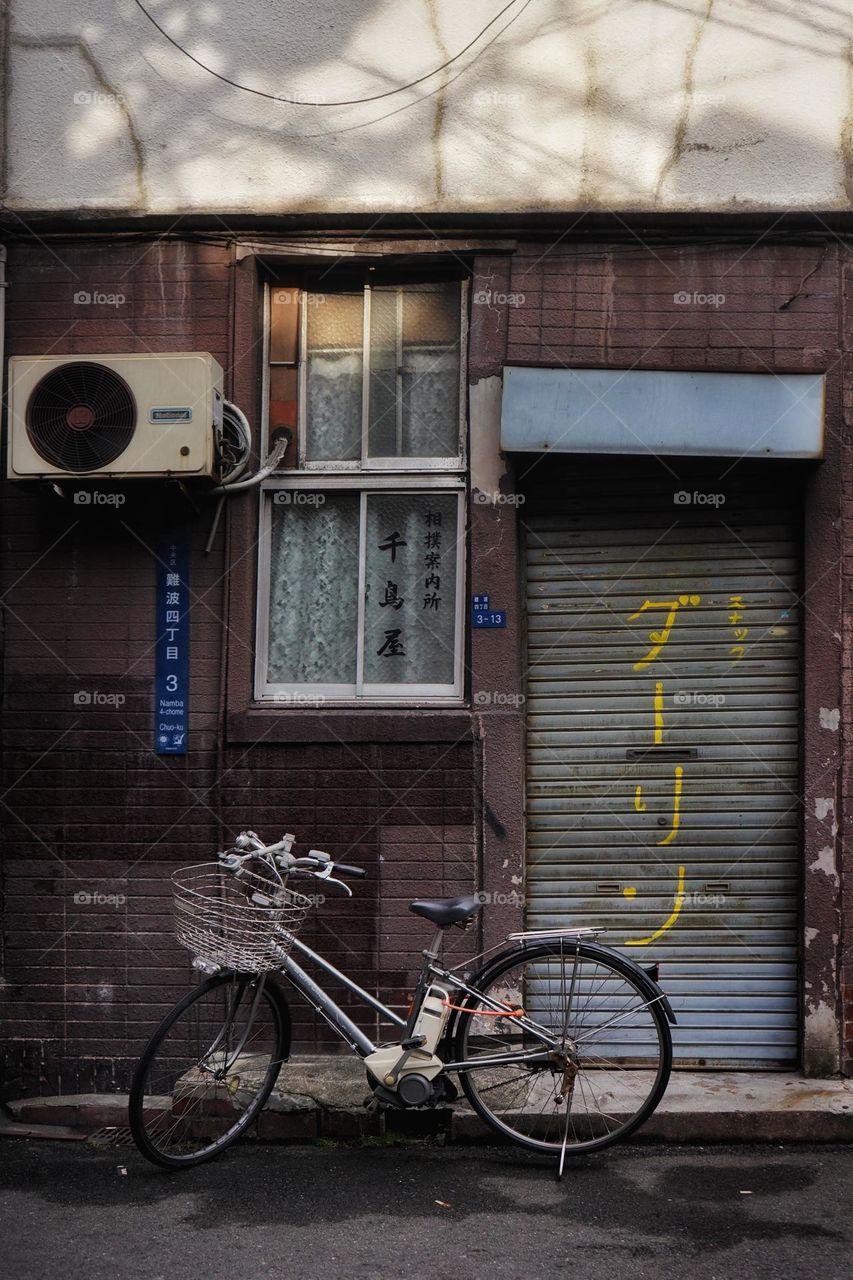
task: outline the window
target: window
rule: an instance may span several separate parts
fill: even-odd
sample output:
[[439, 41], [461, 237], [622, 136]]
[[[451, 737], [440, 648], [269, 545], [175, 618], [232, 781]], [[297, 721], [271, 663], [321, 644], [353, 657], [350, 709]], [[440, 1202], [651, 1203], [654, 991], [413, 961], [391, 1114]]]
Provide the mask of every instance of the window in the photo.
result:
[[269, 425], [298, 428], [283, 469], [263, 489], [256, 697], [290, 706], [314, 701], [379, 702], [459, 700], [462, 694], [462, 619], [465, 526], [462, 393], [463, 285], [458, 280], [410, 284], [372, 283], [338, 290], [270, 289]]

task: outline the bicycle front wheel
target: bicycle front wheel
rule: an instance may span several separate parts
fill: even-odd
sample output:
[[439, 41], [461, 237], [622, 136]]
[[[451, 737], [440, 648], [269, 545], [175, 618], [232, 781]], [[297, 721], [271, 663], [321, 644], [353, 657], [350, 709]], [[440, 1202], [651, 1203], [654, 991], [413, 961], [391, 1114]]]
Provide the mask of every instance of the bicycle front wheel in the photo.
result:
[[129, 1101], [129, 1123], [136, 1145], [147, 1158], [159, 1165], [171, 1168], [193, 1166], [218, 1154], [238, 1138], [259, 1114], [274, 1087], [283, 1060], [290, 1050], [286, 1008], [278, 991], [263, 979], [243, 974], [223, 974], [209, 979], [183, 999], [161, 1023], [139, 1061], [132, 1082]]
[[461, 1084], [473, 1108], [495, 1131], [528, 1148], [557, 1157], [600, 1150], [634, 1131], [652, 1114], [666, 1088], [672, 1065], [672, 1041], [665, 1011], [638, 980], [630, 964], [608, 949], [568, 939], [516, 950], [498, 958], [473, 985], [489, 999], [524, 1011], [524, 1018], [487, 1016], [483, 1000], [468, 996], [457, 1025], [454, 1058], [473, 1065], [460, 1073]]

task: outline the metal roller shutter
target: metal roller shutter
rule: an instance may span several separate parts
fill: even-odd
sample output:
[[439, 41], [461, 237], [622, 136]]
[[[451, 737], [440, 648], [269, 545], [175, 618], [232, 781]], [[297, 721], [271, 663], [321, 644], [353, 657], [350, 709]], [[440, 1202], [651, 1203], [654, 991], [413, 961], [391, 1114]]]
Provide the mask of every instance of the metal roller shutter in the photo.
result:
[[674, 503], [672, 481], [643, 489], [640, 470], [591, 482], [589, 471], [526, 509], [528, 632], [527, 902], [529, 926], [592, 925], [607, 929], [603, 939], [644, 963], [661, 961], [662, 980], [677, 1013], [676, 1060], [684, 1065], [786, 1067], [797, 1062], [797, 950], [799, 883], [799, 534], [790, 503], [766, 489], [727, 496], [725, 506]]

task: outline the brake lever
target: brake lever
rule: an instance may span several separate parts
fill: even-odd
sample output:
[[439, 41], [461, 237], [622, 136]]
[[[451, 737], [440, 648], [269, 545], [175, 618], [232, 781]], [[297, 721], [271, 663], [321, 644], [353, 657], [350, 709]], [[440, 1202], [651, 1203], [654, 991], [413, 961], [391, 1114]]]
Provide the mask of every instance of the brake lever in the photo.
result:
[[327, 883], [337, 885], [343, 890], [345, 895], [352, 898], [352, 890], [342, 881], [327, 874], [320, 873], [315, 877], [323, 880]]
[[344, 882], [331, 875], [334, 864], [330, 858], [322, 867], [322, 869], [311, 872], [313, 878], [318, 879], [327, 884], [333, 884], [341, 888], [346, 896], [352, 897], [352, 891]]

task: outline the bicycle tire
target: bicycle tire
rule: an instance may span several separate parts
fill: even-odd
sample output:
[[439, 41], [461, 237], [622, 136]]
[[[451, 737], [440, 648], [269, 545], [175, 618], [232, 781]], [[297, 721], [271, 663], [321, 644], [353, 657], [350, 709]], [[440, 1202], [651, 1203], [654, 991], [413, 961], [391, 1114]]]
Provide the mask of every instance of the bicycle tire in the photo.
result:
[[160, 1023], [137, 1063], [132, 1080], [128, 1103], [129, 1126], [136, 1146], [147, 1159], [162, 1167], [173, 1169], [193, 1167], [217, 1156], [238, 1140], [262, 1110], [274, 1087], [282, 1065], [289, 1055], [290, 1043], [290, 1016], [284, 996], [276, 985], [266, 980], [260, 998], [266, 1003], [274, 1030], [274, 1047], [261, 1085], [248, 1106], [231, 1126], [208, 1146], [189, 1153], [168, 1152], [159, 1147], [146, 1122], [146, 1116], [153, 1108], [146, 1108], [146, 1084], [158, 1051], [181, 1018], [198, 1002], [224, 985], [243, 984], [244, 991], [256, 976], [224, 973], [207, 979], [181, 999]]
[[[668, 1018], [661, 999], [652, 995], [656, 989], [650, 979], [638, 972], [636, 966], [617, 952], [594, 943], [572, 943], [569, 947], [550, 941], [544, 943], [513, 948], [500, 954], [468, 981], [470, 986], [479, 988], [483, 995], [512, 970], [524, 964], [558, 958], [563, 961], [574, 956], [617, 974], [629, 990], [639, 995], [657, 1034], [660, 1053], [652, 1086], [640, 1107], [610, 1131], [565, 1145], [566, 1155], [586, 1154], [603, 1149], [625, 1138], [638, 1129], [654, 1112], [665, 1092], [672, 1068], [672, 1041]], [[525, 1148], [559, 1158], [563, 1150], [563, 1140], [548, 1141], [520, 1132], [495, 1113], [494, 1106], [490, 1107], [477, 1083], [478, 1071], [459, 1071], [460, 1083], [469, 1102], [480, 1118], [496, 1132]], [[476, 1021], [476, 1013], [467, 1010], [477, 1008], [478, 996], [467, 996], [452, 1030], [454, 1059], [458, 1061], [473, 1060], [468, 1043]], [[501, 1087], [500, 1081], [487, 1087], [493, 1090]], [[600, 1071], [599, 1064], [590, 1069]]]

